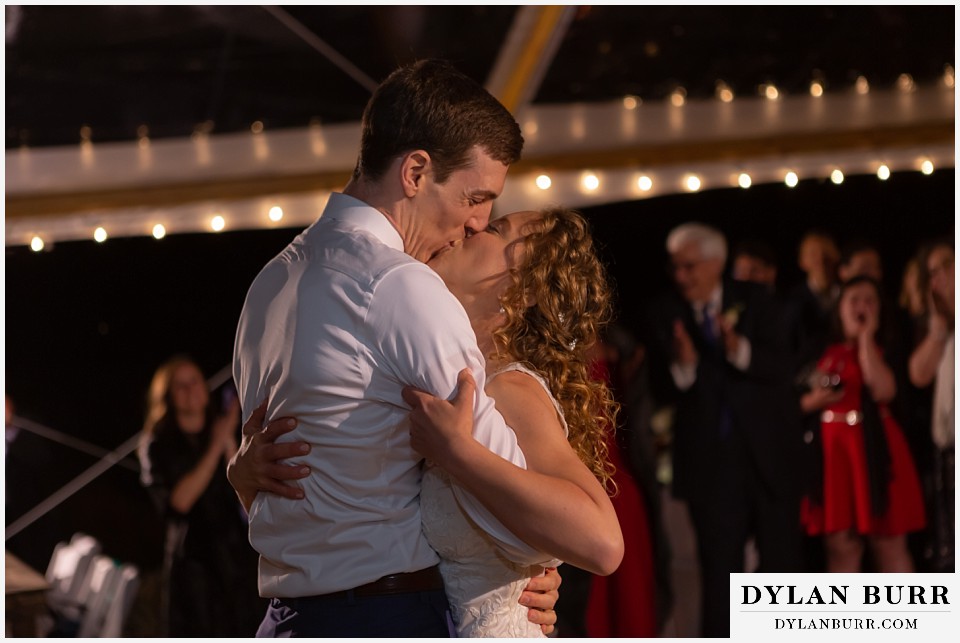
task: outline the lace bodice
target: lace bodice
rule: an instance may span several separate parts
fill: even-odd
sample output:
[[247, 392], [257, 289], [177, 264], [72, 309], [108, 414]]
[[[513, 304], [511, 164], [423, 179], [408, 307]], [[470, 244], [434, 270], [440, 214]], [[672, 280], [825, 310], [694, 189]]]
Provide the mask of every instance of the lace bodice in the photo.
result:
[[[544, 572], [542, 567], [519, 565], [505, 558], [492, 538], [475, 525], [459, 506], [453, 494], [450, 477], [440, 468], [428, 464], [422, 481], [421, 512], [424, 532], [430, 544], [441, 557], [440, 567], [455, 624], [460, 637], [542, 637], [541, 628], [527, 619], [527, 608], [518, 603], [521, 593], [531, 578]], [[556, 407], [565, 432], [567, 428], [558, 404], [543, 379], [538, 374], [519, 364], [512, 364], [488, 377], [488, 381], [506, 371], [520, 371], [534, 377], [544, 388]]]

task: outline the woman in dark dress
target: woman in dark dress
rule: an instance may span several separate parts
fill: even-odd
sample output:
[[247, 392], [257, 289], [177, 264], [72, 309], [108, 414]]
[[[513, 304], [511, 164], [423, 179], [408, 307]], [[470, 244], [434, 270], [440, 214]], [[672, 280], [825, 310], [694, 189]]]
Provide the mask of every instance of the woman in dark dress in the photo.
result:
[[257, 555], [248, 543], [246, 517], [225, 475], [226, 464], [236, 450], [239, 421], [239, 405], [235, 399], [218, 415], [214, 415], [206, 382], [200, 368], [189, 358], [175, 357], [163, 364], [155, 373], [150, 390], [149, 406], [140, 451], [142, 476], [166, 522], [164, 567], [163, 610], [167, 637], [194, 637], [254, 636], [264, 607], [257, 593]]

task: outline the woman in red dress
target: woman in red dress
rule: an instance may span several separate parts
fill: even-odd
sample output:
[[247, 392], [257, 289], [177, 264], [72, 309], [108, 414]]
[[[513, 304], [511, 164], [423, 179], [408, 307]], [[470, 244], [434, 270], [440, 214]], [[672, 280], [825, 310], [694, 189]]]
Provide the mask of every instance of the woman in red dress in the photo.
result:
[[[608, 576], [593, 576], [586, 612], [586, 636], [593, 638], [651, 638], [657, 636], [656, 591], [653, 547], [646, 505], [637, 482], [629, 472], [626, 460], [622, 455], [613, 430], [607, 430], [606, 437], [609, 458], [615, 469], [613, 480], [618, 491], [610, 498], [617, 515], [624, 541], [624, 556], [618, 569]], [[612, 385], [610, 368], [606, 360], [595, 358], [590, 367], [592, 377], [607, 384]]]
[[861, 570], [865, 543], [869, 545], [878, 572], [909, 572], [915, 569], [907, 547], [906, 533], [924, 528], [925, 522], [922, 493], [915, 467], [902, 431], [886, 406], [896, 395], [894, 376], [876, 342], [880, 313], [879, 285], [868, 277], [857, 277], [844, 284], [837, 306], [842, 341], [829, 346], [819, 361], [812, 389], [800, 399], [804, 412], [821, 411], [821, 433], [823, 457], [823, 498], [806, 498], [803, 507], [803, 522], [809, 534], [823, 534], [829, 572], [856, 572]]

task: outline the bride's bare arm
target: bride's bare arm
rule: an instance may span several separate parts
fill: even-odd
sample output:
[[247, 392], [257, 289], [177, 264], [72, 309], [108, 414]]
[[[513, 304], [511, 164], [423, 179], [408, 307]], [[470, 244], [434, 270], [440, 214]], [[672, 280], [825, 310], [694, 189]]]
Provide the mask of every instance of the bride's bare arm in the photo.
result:
[[524, 470], [492, 453], [472, 438], [474, 382], [466, 370], [460, 377], [458, 393], [451, 403], [412, 389], [405, 389], [404, 397], [413, 407], [411, 441], [417, 451], [443, 468], [482, 503], [509, 529], [526, 543], [560, 559], [597, 574], [610, 574], [618, 567], [623, 555], [623, 539], [615, 512], [605, 491], [569, 445], [553, 405], [539, 383], [523, 373], [504, 373], [491, 382], [487, 389], [508, 425], [514, 429], [527, 460], [528, 469]]

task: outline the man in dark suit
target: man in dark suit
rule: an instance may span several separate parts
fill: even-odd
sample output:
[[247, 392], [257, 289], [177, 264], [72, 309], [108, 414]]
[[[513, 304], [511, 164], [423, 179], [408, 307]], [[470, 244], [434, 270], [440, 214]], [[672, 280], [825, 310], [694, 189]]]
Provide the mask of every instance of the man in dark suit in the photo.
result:
[[779, 312], [767, 288], [753, 284], [722, 279], [727, 255], [726, 240], [718, 230], [694, 222], [674, 229], [666, 240], [678, 293], [658, 302], [651, 312], [651, 363], [661, 399], [672, 399], [676, 409], [673, 431], [673, 495], [687, 502], [697, 539], [702, 581], [702, 636], [729, 637], [729, 573], [744, 571], [744, 549], [749, 538], [754, 535], [760, 558], [759, 571], [801, 571], [798, 474], [793, 468], [801, 441], [799, 421], [791, 391], [789, 362]]

